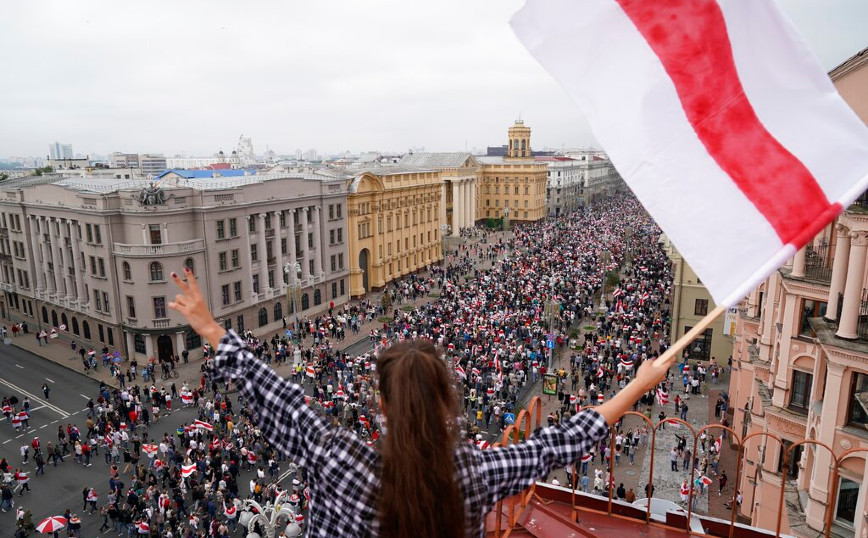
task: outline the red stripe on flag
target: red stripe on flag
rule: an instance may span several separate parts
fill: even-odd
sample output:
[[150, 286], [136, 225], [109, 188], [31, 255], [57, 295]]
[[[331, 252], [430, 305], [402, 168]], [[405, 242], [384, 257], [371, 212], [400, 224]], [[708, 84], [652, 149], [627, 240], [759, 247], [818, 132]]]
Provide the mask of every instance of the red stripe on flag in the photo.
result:
[[735, 64], [723, 13], [715, 0], [669, 0], [665, 2], [650, 2], [646, 0], [616, 0], [658, 57], [674, 85], [687, 118], [708, 153], [771, 225], [783, 243], [801, 247], [833, 217], [842, 211], [840, 204], [830, 204], [816, 180], [802, 162], [769, 133], [757, 116], [743, 89]]

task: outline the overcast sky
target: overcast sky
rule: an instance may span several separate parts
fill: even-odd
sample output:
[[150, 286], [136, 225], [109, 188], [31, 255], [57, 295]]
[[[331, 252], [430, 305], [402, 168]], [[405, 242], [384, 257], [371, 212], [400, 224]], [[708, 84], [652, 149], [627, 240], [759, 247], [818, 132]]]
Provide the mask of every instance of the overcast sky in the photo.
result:
[[[251, 135], [257, 154], [269, 147], [282, 154], [316, 147], [320, 152], [399, 151], [423, 146], [429, 151], [450, 151], [505, 143], [506, 129], [519, 114], [532, 127], [534, 148], [590, 145], [595, 143], [578, 109], [517, 41], [507, 22], [524, 0], [442, 0], [433, 3], [414, 0], [290, 0], [268, 1], [183, 0], [136, 2], [59, 0], [4, 2], [0, 52], [3, 85], [0, 94], [0, 156], [46, 155], [49, 142], [73, 143], [75, 153], [106, 154], [112, 151], [205, 155], [233, 149], [240, 134]], [[827, 71], [868, 45], [868, 0], [780, 0], [783, 7], [812, 46]]]

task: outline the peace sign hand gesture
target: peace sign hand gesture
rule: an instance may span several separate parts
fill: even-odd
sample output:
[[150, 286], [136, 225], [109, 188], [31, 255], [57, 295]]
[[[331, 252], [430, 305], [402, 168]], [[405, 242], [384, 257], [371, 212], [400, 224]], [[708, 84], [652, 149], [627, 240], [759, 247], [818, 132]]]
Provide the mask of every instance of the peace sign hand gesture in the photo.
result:
[[217, 348], [226, 331], [222, 326], [218, 324], [207, 307], [195, 276], [187, 266], [183, 269], [188, 280], [184, 282], [175, 271], [171, 273], [171, 278], [181, 291], [169, 305], [169, 307], [181, 313], [190, 325], [197, 333], [206, 338], [213, 348]]

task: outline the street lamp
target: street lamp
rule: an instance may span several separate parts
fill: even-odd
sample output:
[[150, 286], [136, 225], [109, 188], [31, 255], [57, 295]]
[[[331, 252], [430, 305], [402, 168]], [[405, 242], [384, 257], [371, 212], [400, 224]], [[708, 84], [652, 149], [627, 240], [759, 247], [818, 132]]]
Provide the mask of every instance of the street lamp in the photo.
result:
[[284, 529], [287, 537], [298, 537], [302, 535], [303, 531], [296, 519], [296, 514], [287, 503], [282, 502], [289, 493], [283, 490], [277, 497], [274, 504], [267, 502], [264, 508], [257, 502], [251, 499], [245, 499], [242, 503], [242, 510], [239, 515], [239, 524], [248, 530], [247, 538], [262, 538], [254, 529], [258, 523], [267, 538], [274, 538], [279, 529]]
[[297, 262], [286, 262], [283, 269], [284, 273], [288, 275], [289, 279], [287, 290], [287, 300], [292, 306], [292, 324], [294, 336], [298, 330], [296, 321], [298, 317], [298, 311], [302, 286], [299, 274], [301, 270], [301, 265]]

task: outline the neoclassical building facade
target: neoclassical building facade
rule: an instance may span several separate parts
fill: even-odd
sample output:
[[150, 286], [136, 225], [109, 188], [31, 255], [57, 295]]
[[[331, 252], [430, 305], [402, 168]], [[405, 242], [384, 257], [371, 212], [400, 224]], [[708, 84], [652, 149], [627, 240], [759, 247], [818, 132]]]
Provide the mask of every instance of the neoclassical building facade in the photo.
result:
[[194, 355], [201, 350], [201, 340], [167, 304], [176, 293], [168, 275], [186, 266], [193, 269], [206, 291], [210, 308], [221, 323], [236, 330], [255, 329], [293, 315], [293, 307], [286, 299], [287, 286], [292, 280], [284, 269], [297, 263], [296, 282], [300, 285], [299, 318], [347, 301], [349, 290], [345, 185], [341, 177], [326, 174], [254, 175], [241, 171], [234, 177], [223, 177], [216, 173], [176, 171], [161, 175], [157, 188], [142, 182], [63, 177], [22, 179], [0, 190], [0, 283], [6, 315], [16, 320], [27, 320], [31, 326], [64, 330], [82, 345], [115, 349], [132, 358], [164, 357], [188, 348]]
[[[445, 185], [438, 171], [420, 169], [398, 164], [369, 167], [348, 180], [348, 193], [350, 296], [360, 296], [373, 289], [381, 288], [391, 281], [442, 259], [441, 235], [442, 231]], [[467, 196], [463, 190], [460, 195]]]
[[[733, 428], [740, 437], [756, 434], [745, 446], [744, 468], [738, 486], [744, 495], [740, 513], [756, 526], [774, 530], [777, 520], [780, 489], [784, 487], [785, 503], [782, 532], [797, 536], [816, 536], [830, 526], [833, 536], [866, 536], [868, 529], [868, 383], [868, 197], [864, 195], [795, 255], [786, 266], [772, 274], [740, 305], [734, 344], [734, 361], [730, 389]], [[868, 54], [863, 51], [829, 73], [842, 96], [868, 124]]]

